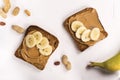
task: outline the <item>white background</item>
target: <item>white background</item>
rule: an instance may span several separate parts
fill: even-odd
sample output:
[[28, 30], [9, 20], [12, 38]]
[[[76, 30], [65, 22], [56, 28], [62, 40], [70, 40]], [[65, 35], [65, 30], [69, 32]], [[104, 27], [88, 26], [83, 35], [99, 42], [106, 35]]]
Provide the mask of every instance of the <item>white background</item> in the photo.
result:
[[[111, 57], [117, 53], [115, 52], [118, 52], [120, 48], [120, 29], [119, 31], [120, 23], [120, 14], [119, 16], [120, 11], [118, 2], [120, 2], [119, 0], [11, 0], [12, 6], [8, 14], [7, 20], [0, 17], [0, 21], [2, 21], [6, 22], [6, 26], [2, 27], [0, 27], [0, 80], [117, 80], [119, 75], [118, 73], [110, 74], [106, 74], [101, 72], [101, 71], [94, 69], [86, 69], [86, 65], [91, 61], [101, 61], [101, 62]], [[58, 47], [52, 56], [50, 57], [45, 69], [42, 72], [31, 65], [19, 59], [14, 56], [15, 51], [18, 47], [20, 44], [24, 34], [19, 34], [12, 30], [10, 26], [14, 24], [16, 24], [21, 26], [25, 28], [25, 29], [30, 25], [32, 24], [37, 25], [48, 31], [53, 34], [59, 39], [60, 43]], [[86, 8], [87, 7], [93, 7], [97, 9], [99, 16], [100, 19], [105, 29], [108, 33], [109, 34], [107, 38], [102, 41], [99, 42], [85, 51], [84, 52], [80, 52], [76, 47], [71, 37], [67, 32], [62, 25], [65, 19], [74, 13], [77, 12], [82, 9]], [[71, 60], [72, 66], [72, 70], [70, 71], [66, 71], [66, 70], [62, 64], [58, 66], [53, 65], [54, 61], [59, 60], [60, 60], [63, 54], [64, 54], [68, 55], [70, 62]], [[15, 6], [19, 6], [21, 11], [17, 17], [11, 16], [11, 12]], [[24, 13], [24, 9], [29, 9], [31, 12], [31, 17], [27, 17]], [[2, 0], [0, 0], [0, 6], [2, 7], [3, 5]]]

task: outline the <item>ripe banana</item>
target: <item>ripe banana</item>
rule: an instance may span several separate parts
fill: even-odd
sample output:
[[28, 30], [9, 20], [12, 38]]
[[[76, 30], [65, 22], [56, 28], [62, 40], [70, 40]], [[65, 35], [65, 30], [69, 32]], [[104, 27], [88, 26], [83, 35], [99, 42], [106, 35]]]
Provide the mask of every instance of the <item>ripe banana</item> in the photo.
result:
[[46, 46], [47, 48], [49, 44], [49, 40], [45, 37], [43, 37], [41, 41], [39, 41], [41, 42], [37, 44], [37, 48], [42, 49], [46, 48]]
[[91, 40], [95, 41], [99, 39], [100, 35], [100, 29], [98, 28], [93, 28], [90, 35]]
[[48, 45], [47, 47], [43, 49], [39, 49], [39, 51], [42, 55], [47, 56], [51, 54], [52, 52], [52, 46]]
[[82, 38], [81, 37], [81, 35], [86, 29], [86, 27], [84, 26], [82, 26], [78, 28], [75, 34], [78, 39]]
[[116, 55], [105, 61], [101, 62], [92, 62], [86, 67], [99, 67], [111, 72], [115, 72], [120, 70], [120, 53], [119, 51]]
[[42, 39], [42, 33], [41, 33], [37, 31], [33, 33], [33, 37], [34, 36], [36, 40], [36, 44], [40, 43], [40, 42]]
[[82, 22], [80, 21], [73, 21], [71, 25], [71, 27], [72, 31], [76, 32], [79, 27], [84, 26]]
[[86, 42], [90, 41], [90, 34], [91, 30], [89, 29], [88, 29], [84, 31], [81, 36], [81, 40], [84, 42]]
[[27, 47], [31, 48], [35, 46], [36, 44], [36, 40], [34, 36], [32, 35], [27, 35], [26, 38], [25, 37]]

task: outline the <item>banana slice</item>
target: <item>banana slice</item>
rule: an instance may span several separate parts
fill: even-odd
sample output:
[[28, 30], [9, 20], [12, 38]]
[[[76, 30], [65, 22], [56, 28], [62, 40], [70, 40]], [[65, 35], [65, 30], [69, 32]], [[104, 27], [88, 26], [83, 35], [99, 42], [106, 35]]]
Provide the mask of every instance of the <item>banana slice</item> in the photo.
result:
[[74, 21], [73, 23], [72, 21], [71, 27], [72, 31], [76, 32], [79, 27], [84, 26], [82, 22], [80, 21]]
[[41, 41], [39, 41], [41, 42], [37, 44], [37, 48], [42, 49], [46, 48], [46, 46], [47, 48], [49, 44], [49, 40], [45, 37], [43, 37]]
[[32, 35], [27, 35], [25, 39], [26, 39], [26, 46], [30, 48], [34, 47], [36, 44], [36, 40], [34, 36]]
[[85, 30], [82, 34], [81, 39], [83, 42], [87, 42], [90, 41], [90, 34], [91, 30], [89, 29]]
[[80, 39], [81, 38], [81, 34], [87, 29], [85, 28], [87, 27], [83, 26], [79, 28], [78, 29], [75, 34], [78, 39]]
[[47, 56], [51, 54], [52, 52], [52, 46], [48, 45], [49, 46], [43, 49], [39, 49], [39, 51], [42, 55]]
[[38, 31], [37, 31], [33, 33], [33, 37], [34, 36], [36, 40], [36, 44], [40, 43], [40, 42], [42, 39], [42, 33]]
[[100, 36], [100, 29], [98, 28], [93, 28], [90, 35], [91, 40], [95, 40], [94, 41], [98, 40], [98, 39]]

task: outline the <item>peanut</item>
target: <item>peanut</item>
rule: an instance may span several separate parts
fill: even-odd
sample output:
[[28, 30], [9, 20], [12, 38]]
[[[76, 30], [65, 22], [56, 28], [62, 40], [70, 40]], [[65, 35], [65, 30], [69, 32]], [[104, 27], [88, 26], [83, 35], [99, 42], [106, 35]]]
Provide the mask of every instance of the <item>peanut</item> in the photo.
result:
[[0, 26], [3, 26], [7, 24], [4, 22], [0, 22]]
[[0, 16], [4, 17], [2, 18], [7, 18], [7, 17], [6, 13], [1, 9], [3, 8], [0, 8]]
[[26, 9], [25, 11], [24, 9], [25, 14], [28, 16], [30, 16], [31, 15], [30, 11]]
[[11, 7], [11, 5], [10, 0], [3, 0], [3, 1], [5, 5], [3, 8], [3, 10], [6, 14], [8, 12]]
[[54, 64], [55, 66], [56, 64], [56, 66], [60, 64], [60, 62], [59, 61], [55, 61]]
[[12, 13], [15, 17], [16, 16], [19, 14], [20, 8], [19, 7], [15, 7]]
[[62, 62], [67, 70], [71, 70], [71, 64], [69, 60], [68, 62], [68, 57], [65, 55], [63, 55], [62, 58]]
[[24, 32], [24, 29], [21, 27], [17, 25], [12, 25], [12, 29], [21, 34]]
[[63, 54], [62, 59], [63, 64], [67, 64], [68, 58], [65, 54], [64, 56]]
[[65, 65], [67, 70], [71, 70], [71, 63], [68, 61], [66, 65]]

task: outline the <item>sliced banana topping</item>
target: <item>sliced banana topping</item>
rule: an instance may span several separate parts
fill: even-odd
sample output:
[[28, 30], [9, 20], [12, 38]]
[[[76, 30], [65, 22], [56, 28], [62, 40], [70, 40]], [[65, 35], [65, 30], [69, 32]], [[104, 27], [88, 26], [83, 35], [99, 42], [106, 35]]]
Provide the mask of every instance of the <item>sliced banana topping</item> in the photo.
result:
[[91, 30], [89, 29], [88, 29], [84, 31], [81, 36], [81, 40], [84, 42], [86, 42], [90, 41], [90, 34]]
[[27, 35], [25, 39], [26, 39], [26, 46], [30, 48], [34, 47], [36, 44], [36, 40], [34, 36], [32, 35]]
[[38, 48], [40, 54], [46, 56], [50, 55], [52, 52], [52, 46], [49, 45], [49, 41], [47, 37], [43, 37], [42, 33], [38, 31], [35, 32], [31, 34], [28, 34], [25, 39], [26, 45], [27, 47], [32, 48], [35, 46]]
[[49, 46], [49, 40], [45, 37], [43, 37], [41, 41], [39, 41], [41, 42], [37, 44], [37, 48], [42, 49], [43, 49]]
[[87, 27], [83, 26], [79, 28], [78, 28], [75, 34], [78, 39], [82, 38], [81, 37], [81, 34], [87, 29], [85, 28]]
[[47, 47], [43, 49], [39, 49], [39, 51], [42, 55], [47, 56], [51, 54], [52, 52], [52, 46], [48, 45]]
[[98, 28], [93, 28], [90, 35], [91, 40], [94, 40], [95, 41], [99, 39], [100, 35], [100, 29]]
[[86, 26], [80, 21], [73, 21], [71, 24], [71, 28], [73, 32], [74, 30], [76, 38], [80, 39], [84, 42], [87, 42], [91, 40], [96, 41], [99, 39], [100, 35], [100, 29], [98, 28], [94, 28], [91, 30], [86, 28]]
[[84, 26], [82, 22], [80, 21], [73, 21], [71, 25], [71, 27], [72, 31], [76, 32], [79, 27]]
[[40, 43], [40, 42], [42, 39], [42, 33], [41, 33], [38, 31], [37, 31], [33, 33], [33, 37], [34, 36], [36, 40], [36, 44]]

